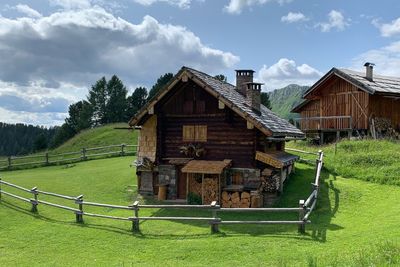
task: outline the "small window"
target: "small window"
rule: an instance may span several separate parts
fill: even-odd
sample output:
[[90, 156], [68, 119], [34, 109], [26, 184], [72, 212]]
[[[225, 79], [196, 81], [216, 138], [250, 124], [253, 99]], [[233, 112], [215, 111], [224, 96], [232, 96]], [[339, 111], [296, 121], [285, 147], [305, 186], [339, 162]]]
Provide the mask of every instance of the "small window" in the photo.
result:
[[184, 125], [182, 131], [182, 138], [183, 142], [206, 142], [207, 140], [207, 126], [205, 125]]

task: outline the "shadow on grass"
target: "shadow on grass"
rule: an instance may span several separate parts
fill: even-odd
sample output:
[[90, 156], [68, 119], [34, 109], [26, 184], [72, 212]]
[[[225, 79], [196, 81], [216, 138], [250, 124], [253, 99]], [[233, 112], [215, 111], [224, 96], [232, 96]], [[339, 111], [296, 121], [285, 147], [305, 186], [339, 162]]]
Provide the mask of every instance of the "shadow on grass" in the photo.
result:
[[[245, 225], [220, 225], [220, 233], [213, 235], [215, 238], [243, 235], [258, 236], [268, 235], [268, 237], [281, 238], [289, 238], [322, 242], [326, 242], [327, 231], [335, 231], [343, 229], [341, 226], [331, 223], [332, 218], [334, 217], [339, 208], [340, 200], [340, 192], [335, 186], [336, 176], [330, 176], [328, 172], [324, 170], [321, 176], [321, 185], [319, 193], [317, 208], [310, 217], [312, 223], [306, 225], [306, 234], [297, 234], [297, 225], [255, 225], [251, 224]], [[173, 239], [210, 238], [210, 225], [205, 221], [201, 222], [191, 221], [179, 221], [176, 223], [198, 227], [204, 229], [204, 234], [194, 233], [174, 234], [151, 232], [151, 222], [143, 221], [140, 222], [140, 229], [146, 229], [146, 234], [138, 233], [133, 234], [131, 230], [131, 222], [126, 222], [127, 227], [122, 227], [107, 225], [106, 221], [100, 224], [95, 224], [86, 222], [81, 224], [71, 221], [59, 220], [41, 215], [40, 213], [32, 213], [30, 210], [2, 200], [2, 205], [14, 210], [47, 222], [68, 225], [85, 228], [90, 228], [143, 238], [166, 239]], [[297, 172], [286, 183], [284, 192], [275, 207], [298, 207], [298, 203], [300, 199], [306, 199], [312, 191], [311, 183], [314, 181], [315, 171], [313, 167], [303, 165], [295, 171]], [[219, 212], [217, 216], [224, 220], [241, 220], [245, 221], [268, 220], [287, 220], [298, 221], [298, 212], [293, 212], [289, 213], [285, 212], [279, 213], [259, 212]], [[212, 217], [211, 211], [199, 210], [196, 211], [184, 209], [159, 209], [152, 213], [152, 216], [161, 217]]]

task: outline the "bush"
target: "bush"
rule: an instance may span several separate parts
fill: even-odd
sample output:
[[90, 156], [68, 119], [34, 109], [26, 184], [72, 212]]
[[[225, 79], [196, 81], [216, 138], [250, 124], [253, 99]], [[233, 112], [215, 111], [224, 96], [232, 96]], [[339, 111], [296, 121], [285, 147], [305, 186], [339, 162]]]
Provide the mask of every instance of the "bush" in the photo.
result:
[[199, 195], [192, 192], [191, 191], [188, 195], [188, 204], [191, 205], [201, 205], [202, 203], [201, 195], [200, 197]]

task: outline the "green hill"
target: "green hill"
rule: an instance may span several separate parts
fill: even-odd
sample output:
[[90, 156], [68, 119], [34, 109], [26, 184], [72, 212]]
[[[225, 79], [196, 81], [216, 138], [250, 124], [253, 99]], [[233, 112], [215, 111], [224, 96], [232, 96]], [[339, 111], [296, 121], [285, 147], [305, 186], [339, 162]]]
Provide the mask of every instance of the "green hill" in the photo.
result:
[[110, 124], [85, 130], [81, 132], [60, 146], [55, 149], [51, 152], [58, 153], [73, 151], [78, 151], [84, 148], [112, 145], [121, 144], [127, 144], [131, 145], [136, 144], [137, 140], [137, 132], [133, 130], [123, 129], [115, 129], [118, 128], [126, 128], [129, 126], [125, 123], [118, 123], [114, 124]]
[[272, 110], [283, 118], [288, 119], [295, 118], [299, 115], [290, 112], [294, 106], [301, 102], [302, 95], [310, 86], [303, 86], [292, 84], [283, 88], [275, 90], [269, 93], [269, 97], [271, 102]]

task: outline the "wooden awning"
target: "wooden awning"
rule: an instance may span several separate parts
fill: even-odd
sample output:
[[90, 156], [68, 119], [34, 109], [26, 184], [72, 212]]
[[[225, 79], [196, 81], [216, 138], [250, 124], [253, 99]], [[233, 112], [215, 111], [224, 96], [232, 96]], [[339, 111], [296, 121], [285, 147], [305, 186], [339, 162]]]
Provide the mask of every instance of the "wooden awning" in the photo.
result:
[[192, 160], [190, 161], [181, 169], [182, 173], [190, 173], [211, 174], [221, 174], [224, 170], [226, 167], [230, 166], [232, 161], [226, 159], [222, 161], [218, 161], [196, 160]]
[[282, 151], [275, 151], [266, 153], [258, 151], [256, 151], [256, 155], [255, 159], [259, 161], [267, 164], [273, 167], [278, 168], [282, 168], [291, 164], [299, 159], [299, 157]]

